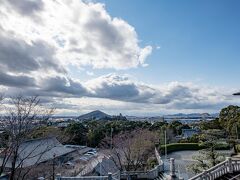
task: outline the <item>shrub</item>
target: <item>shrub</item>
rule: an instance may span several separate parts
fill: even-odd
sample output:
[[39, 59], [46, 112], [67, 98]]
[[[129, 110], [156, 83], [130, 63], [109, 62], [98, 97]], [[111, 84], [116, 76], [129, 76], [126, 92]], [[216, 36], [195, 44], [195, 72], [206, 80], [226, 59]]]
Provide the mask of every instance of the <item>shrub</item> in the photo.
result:
[[240, 144], [236, 145], [237, 152], [240, 152], [240, 145], [238, 145]]
[[218, 150], [229, 150], [230, 149], [230, 145], [226, 143], [220, 143], [216, 145], [215, 149]]
[[157, 164], [157, 159], [154, 157], [150, 157], [147, 161], [147, 165], [148, 169], [154, 168]]
[[[187, 150], [200, 150], [206, 148], [205, 146], [201, 145], [198, 143], [174, 143], [170, 144], [167, 144], [167, 153], [176, 151]], [[226, 150], [230, 148], [230, 146], [226, 143], [220, 143], [216, 145], [216, 150]], [[161, 145], [160, 148], [161, 153], [164, 154], [165, 152], [165, 145]]]
[[[166, 147], [167, 145], [167, 151], [168, 153], [171, 152], [185, 150], [199, 150], [205, 148], [197, 143], [173, 143], [171, 144], [167, 144]], [[165, 153], [165, 145], [162, 145], [161, 145], [160, 149], [163, 154]]]

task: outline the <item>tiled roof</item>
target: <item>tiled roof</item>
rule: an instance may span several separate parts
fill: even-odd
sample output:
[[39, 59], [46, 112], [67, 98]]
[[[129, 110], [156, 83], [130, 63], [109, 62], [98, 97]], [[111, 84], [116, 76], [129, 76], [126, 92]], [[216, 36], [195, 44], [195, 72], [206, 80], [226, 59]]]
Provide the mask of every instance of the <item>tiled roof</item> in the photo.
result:
[[112, 160], [108, 158], [103, 158], [101, 162], [99, 162], [95, 168], [95, 171], [99, 173], [101, 175], [108, 175], [109, 172], [114, 173], [115, 173], [120, 170], [118, 168], [116, 165], [113, 160]]
[[[22, 163], [22, 167], [26, 167], [34, 165], [34, 164], [50, 160], [51, 159], [59, 157], [74, 151], [76, 150], [72, 148], [65, 147], [55, 138], [41, 138], [43, 139], [38, 139], [30, 140], [26, 141], [20, 145], [19, 152], [18, 164]], [[7, 167], [11, 167], [11, 162], [7, 162]]]

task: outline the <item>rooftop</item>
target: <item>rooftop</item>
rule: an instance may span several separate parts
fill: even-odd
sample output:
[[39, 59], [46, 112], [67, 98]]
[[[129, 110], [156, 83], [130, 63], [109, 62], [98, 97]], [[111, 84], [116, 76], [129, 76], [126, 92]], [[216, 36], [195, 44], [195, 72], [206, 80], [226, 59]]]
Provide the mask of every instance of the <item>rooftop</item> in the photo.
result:
[[[75, 149], [67, 147], [66, 147], [60, 143], [57, 139], [52, 137], [48, 137], [48, 138], [35, 139], [26, 141], [21, 144], [18, 153], [19, 151], [18, 166], [22, 161], [22, 167], [26, 167], [31, 166], [35, 164], [47, 161], [57, 157], [59, 157], [69, 153], [75, 151]], [[7, 167], [11, 167], [11, 162], [9, 161], [6, 166]]]

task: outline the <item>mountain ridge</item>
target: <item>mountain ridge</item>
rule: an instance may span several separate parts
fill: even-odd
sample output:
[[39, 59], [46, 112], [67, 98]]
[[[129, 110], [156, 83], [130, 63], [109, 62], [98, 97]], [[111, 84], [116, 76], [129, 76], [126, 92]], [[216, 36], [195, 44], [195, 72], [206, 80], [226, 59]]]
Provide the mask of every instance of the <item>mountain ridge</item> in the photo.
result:
[[80, 115], [77, 119], [82, 120], [93, 120], [91, 119], [97, 120], [105, 118], [111, 118], [112, 116], [105, 113], [99, 110], [94, 110], [96, 111], [92, 111], [88, 113]]

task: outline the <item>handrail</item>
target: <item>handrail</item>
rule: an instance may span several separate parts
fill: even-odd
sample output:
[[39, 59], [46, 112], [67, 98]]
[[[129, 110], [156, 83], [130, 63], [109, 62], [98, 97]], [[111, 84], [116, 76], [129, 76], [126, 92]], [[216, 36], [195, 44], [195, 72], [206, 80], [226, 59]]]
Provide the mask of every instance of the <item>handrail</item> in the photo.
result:
[[240, 172], [240, 160], [232, 160], [231, 158], [227, 158], [226, 160], [220, 163], [215, 166], [208, 169], [204, 171], [189, 179], [190, 180], [207, 179], [207, 180], [209, 179], [213, 180], [218, 178], [226, 174], [236, 172]]
[[238, 178], [239, 176], [240, 178], [240, 174], [237, 175], [230, 179], [230, 180], [234, 180]]
[[198, 179], [198, 178], [203, 176], [204, 174], [204, 172], [200, 173], [193, 177], [188, 180], [193, 180]]
[[218, 164], [212, 167], [207, 170], [208, 172], [214, 170], [223, 165], [225, 165], [225, 162], [226, 164], [228, 160], [224, 160], [226, 161], [221, 162]]

